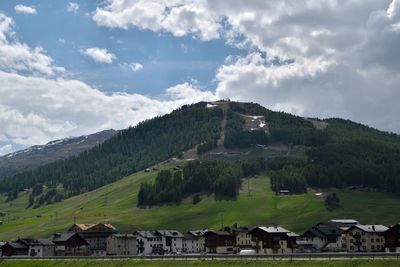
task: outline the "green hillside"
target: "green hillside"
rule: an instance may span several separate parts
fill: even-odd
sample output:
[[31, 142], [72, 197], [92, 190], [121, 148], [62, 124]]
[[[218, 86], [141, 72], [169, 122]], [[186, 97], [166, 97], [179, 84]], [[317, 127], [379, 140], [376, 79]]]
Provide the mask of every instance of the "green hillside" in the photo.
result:
[[400, 214], [392, 211], [397, 210], [400, 204], [400, 198], [382, 193], [341, 190], [335, 190], [341, 199], [341, 207], [333, 211], [327, 211], [322, 198], [317, 196], [312, 192], [300, 195], [284, 196], [277, 196], [270, 189], [269, 178], [262, 176], [250, 179], [250, 196], [247, 181], [242, 182], [242, 189], [236, 200], [215, 200], [213, 196], [202, 195], [199, 203], [193, 206], [191, 198], [186, 199], [179, 205], [175, 204], [160, 206], [144, 209], [137, 207], [137, 194], [141, 182], [150, 180], [155, 178], [156, 172], [140, 172], [93, 191], [76, 196], [60, 202], [34, 209], [26, 209], [28, 201], [28, 193], [21, 193], [17, 199], [10, 202], [5, 202], [5, 197], [0, 198], [0, 212], [8, 212], [10, 216], [2, 217], [3, 223], [0, 227], [0, 240], [6, 240], [16, 238], [20, 236], [39, 237], [46, 237], [57, 231], [63, 231], [76, 221], [80, 223], [107, 222], [114, 224], [122, 231], [129, 232], [137, 229], [175, 228], [184, 231], [189, 229], [204, 228], [220, 228], [222, 221], [226, 225], [235, 223], [244, 224], [265, 224], [274, 223], [279, 224], [299, 233], [315, 223], [333, 218], [353, 218], [365, 223], [381, 223], [388, 224], [400, 222]]

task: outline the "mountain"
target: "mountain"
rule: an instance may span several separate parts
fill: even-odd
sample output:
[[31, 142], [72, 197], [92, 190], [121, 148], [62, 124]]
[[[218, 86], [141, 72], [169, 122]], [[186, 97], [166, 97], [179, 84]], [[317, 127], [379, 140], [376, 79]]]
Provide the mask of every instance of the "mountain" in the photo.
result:
[[[9, 201], [15, 199], [20, 191], [32, 191], [29, 205], [38, 206], [55, 202], [90, 191], [118, 180], [131, 174], [172, 158], [182, 159], [180, 165], [185, 165], [186, 161], [196, 159], [216, 160], [227, 159], [232, 160], [247, 159], [254, 156], [260, 157], [266, 161], [268, 174], [271, 178], [271, 188], [277, 192], [282, 189], [288, 189], [295, 193], [305, 193], [308, 187], [328, 188], [333, 187], [340, 188], [355, 187], [400, 194], [400, 136], [384, 132], [350, 121], [336, 118], [323, 120], [312, 118], [305, 118], [281, 112], [274, 112], [254, 103], [244, 103], [225, 101], [207, 102], [184, 106], [166, 115], [142, 122], [136, 126], [121, 131], [102, 144], [73, 157], [42, 166], [32, 171], [21, 173], [6, 179], [0, 184], [0, 192], [5, 193]], [[230, 194], [241, 186], [236, 177], [243, 171], [243, 165], [228, 167], [224, 164], [212, 165], [216, 180], [209, 181], [204, 190], [210, 192], [217, 187], [223, 192], [232, 185], [228, 181], [235, 181], [235, 186], [229, 190]], [[178, 173], [176, 187], [170, 184], [170, 173], [159, 179], [168, 183], [168, 192], [158, 190], [163, 184], [148, 185], [149, 192], [168, 194], [179, 189], [183, 198], [188, 192], [196, 193], [195, 186], [188, 189], [184, 168], [184, 181]], [[191, 175], [190, 182], [197, 181], [192, 177], [207, 177], [207, 170], [201, 167], [191, 169], [201, 174]], [[228, 170], [235, 173], [231, 178], [224, 174]]]
[[34, 169], [38, 167], [58, 160], [62, 160], [77, 155], [82, 152], [102, 143], [115, 135], [117, 131], [111, 129], [88, 135], [77, 137], [73, 137], [52, 141], [44, 145], [38, 145], [0, 157], [0, 179], [22, 172]]

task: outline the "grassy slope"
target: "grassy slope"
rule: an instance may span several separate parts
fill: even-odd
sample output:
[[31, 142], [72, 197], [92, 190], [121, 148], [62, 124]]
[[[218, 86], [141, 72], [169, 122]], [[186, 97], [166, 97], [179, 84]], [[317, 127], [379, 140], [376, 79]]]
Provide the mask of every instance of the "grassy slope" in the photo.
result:
[[[236, 201], [228, 200], [221, 200], [217, 201], [211, 196], [203, 196], [200, 203], [193, 205], [190, 198], [186, 199], [179, 205], [167, 205], [145, 209], [136, 208], [137, 191], [141, 182], [147, 179], [154, 179], [155, 172], [134, 174], [121, 180], [88, 193], [73, 197], [62, 202], [35, 209], [25, 209], [28, 201], [28, 194], [22, 192], [18, 199], [8, 203], [4, 203], [4, 197], [0, 197], [0, 212], [10, 211], [10, 224], [7, 217], [3, 218], [4, 224], [0, 226], [0, 240], [8, 240], [19, 236], [46, 237], [55, 232], [64, 230], [74, 222], [74, 215], [77, 222], [85, 223], [102, 222], [109, 222], [114, 224], [122, 231], [132, 231], [136, 229], [173, 228], [184, 230], [199, 228], [218, 228], [221, 224], [221, 212], [224, 212], [224, 224], [231, 224], [236, 222], [240, 224], [263, 224], [274, 223], [282, 225], [289, 229], [300, 233], [308, 227], [320, 221], [335, 218], [352, 218], [357, 219], [364, 223], [381, 223], [388, 224], [400, 222], [400, 214], [395, 212], [400, 205], [400, 198], [382, 193], [345, 191], [336, 190], [342, 202], [342, 207], [332, 212], [327, 211], [324, 206], [323, 201], [312, 193], [292, 196], [277, 196], [270, 190], [268, 178], [262, 176], [250, 180], [251, 196], [247, 195], [247, 182], [243, 183], [243, 190]], [[40, 214], [40, 218], [35, 217]]]
[[243, 266], [254, 267], [268, 266], [279, 267], [287, 267], [320, 266], [345, 267], [349, 266], [354, 267], [385, 266], [398, 266], [399, 261], [393, 260], [377, 260], [373, 261], [365, 260], [351, 260], [329, 261], [306, 261], [302, 260], [294, 261], [274, 261], [252, 260], [207, 260], [207, 261], [191, 260], [187, 261], [183, 260], [170, 261], [172, 260], [153, 261], [133, 260], [57, 260], [56, 262], [51, 260], [7, 260], [3, 261], [0, 261], [0, 266], [18, 266], [16, 267], [33, 266], [43, 267], [56, 265], [59, 266], [109, 266], [130, 266], [134, 267], [138, 266], [149, 267], [181, 267], [191, 266], [206, 267], [218, 267], [222, 266], [237, 267], [245, 267]]

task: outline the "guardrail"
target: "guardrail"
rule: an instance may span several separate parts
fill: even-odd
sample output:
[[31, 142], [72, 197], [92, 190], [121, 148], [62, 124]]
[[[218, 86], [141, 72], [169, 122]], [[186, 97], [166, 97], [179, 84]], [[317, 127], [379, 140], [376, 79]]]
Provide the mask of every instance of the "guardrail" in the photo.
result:
[[248, 255], [226, 254], [206, 254], [202, 255], [196, 254], [168, 255], [128, 255], [106, 256], [55, 256], [47, 257], [49, 256], [41, 257], [15, 256], [9, 257], [6, 256], [0, 257], [0, 260], [9, 260], [47, 259], [51, 260], [58, 259], [123, 259], [154, 260], [172, 260], [176, 259], [183, 260], [210, 260], [217, 259], [244, 260], [248, 259], [257, 260], [286, 260], [307, 259], [314, 260], [318, 259], [325, 260], [352, 259], [393, 259], [400, 260], [400, 253], [387, 253], [384, 252], [380, 253], [302, 253], [288, 254]]

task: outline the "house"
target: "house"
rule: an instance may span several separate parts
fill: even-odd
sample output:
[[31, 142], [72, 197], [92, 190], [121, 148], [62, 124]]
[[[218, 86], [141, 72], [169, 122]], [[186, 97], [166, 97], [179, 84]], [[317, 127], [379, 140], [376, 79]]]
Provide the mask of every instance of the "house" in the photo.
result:
[[319, 223], [309, 229], [304, 233], [303, 233], [296, 243], [299, 245], [299, 251], [304, 252], [317, 252], [330, 251], [328, 252], [342, 251], [342, 234], [344, 231], [342, 227], [345, 227], [345, 225], [341, 223], [331, 221], [326, 223]]
[[194, 231], [190, 231], [185, 234], [184, 233], [183, 246], [183, 252], [186, 253], [200, 253], [205, 252], [205, 246], [204, 248], [205, 240], [204, 233], [208, 231], [209, 230], [192, 230]]
[[248, 227], [239, 227], [236, 223], [235, 225], [226, 227], [225, 226], [223, 230], [230, 233], [235, 235], [236, 240], [235, 241], [235, 248], [234, 252], [238, 254], [241, 250], [252, 249], [252, 238], [250, 233], [249, 232], [251, 229]]
[[400, 223], [394, 225], [389, 227], [384, 233], [385, 241], [385, 248], [386, 252], [400, 252]]
[[87, 256], [91, 255], [90, 246], [89, 244], [80, 234], [72, 232], [65, 233], [57, 233], [52, 236], [51, 240], [55, 245], [55, 256]]
[[234, 249], [236, 241], [236, 239], [235, 235], [228, 232], [222, 231], [214, 231], [210, 230], [204, 233], [205, 241], [205, 247], [206, 253], [228, 254], [230, 254], [234, 253]]
[[25, 238], [21, 238], [16, 241], [24, 244], [29, 247], [28, 248], [28, 255], [32, 257], [45, 257], [54, 256], [55, 254], [55, 244], [49, 239], [37, 239]]
[[107, 255], [137, 255], [137, 249], [136, 236], [132, 234], [111, 234], [107, 239]]
[[161, 235], [157, 232], [153, 231], [135, 231], [133, 234], [135, 235], [137, 244], [137, 253], [141, 255], [162, 254], [164, 254], [163, 240]]
[[3, 257], [6, 256], [10, 257], [11, 256], [28, 256], [28, 253], [29, 247], [23, 243], [15, 241], [11, 242], [6, 242], [1, 248], [2, 253], [1, 253]]
[[385, 250], [385, 238], [384, 234], [388, 227], [381, 225], [361, 225], [359, 224], [351, 226], [351, 227], [342, 233], [342, 244], [343, 248], [350, 252], [381, 252]]
[[258, 254], [286, 254], [293, 253], [296, 247], [296, 235], [290, 231], [281, 227], [277, 226], [272, 226], [266, 227], [262, 226], [258, 226], [249, 231], [252, 237], [252, 246]]
[[104, 224], [101, 223], [97, 224], [75, 224], [68, 229], [68, 232], [73, 232], [78, 233], [89, 243], [92, 255], [101, 256], [105, 256], [107, 252], [107, 238], [111, 235], [117, 233], [117, 229], [113, 225], [109, 224]]
[[289, 195], [290, 193], [290, 191], [288, 190], [280, 190], [279, 193], [279, 195]]
[[181, 253], [183, 248], [183, 241], [184, 235], [178, 231], [174, 230], [157, 230], [156, 233], [157, 233], [161, 236], [164, 252], [169, 253]]
[[7, 244], [5, 243], [7, 242], [1, 242], [0, 240], [0, 258], [2, 255], [2, 249], [1, 249], [3, 245]]

